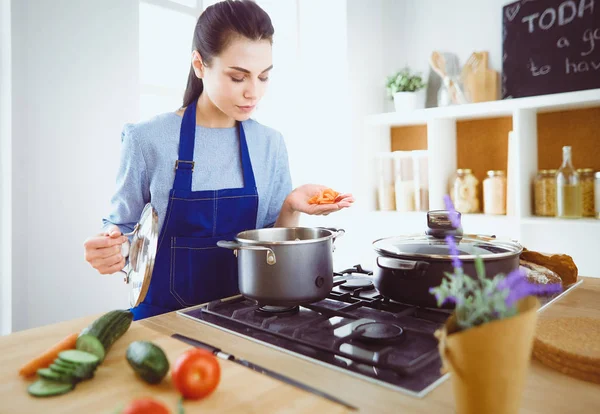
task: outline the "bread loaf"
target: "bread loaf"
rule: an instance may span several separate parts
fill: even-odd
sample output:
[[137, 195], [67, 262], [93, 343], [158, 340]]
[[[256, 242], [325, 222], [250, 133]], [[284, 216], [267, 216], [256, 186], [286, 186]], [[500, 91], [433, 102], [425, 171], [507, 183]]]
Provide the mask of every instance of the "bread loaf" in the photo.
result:
[[570, 256], [563, 254], [545, 254], [525, 249], [524, 249], [520, 256], [521, 259], [525, 261], [540, 265], [556, 273], [562, 280], [563, 287], [567, 287], [577, 282], [578, 274], [578, 270], [573, 260]]
[[560, 283], [562, 286], [562, 280], [556, 273], [549, 269], [540, 265], [520, 259], [520, 265], [526, 272], [526, 277], [530, 283], [543, 284], [553, 284]]

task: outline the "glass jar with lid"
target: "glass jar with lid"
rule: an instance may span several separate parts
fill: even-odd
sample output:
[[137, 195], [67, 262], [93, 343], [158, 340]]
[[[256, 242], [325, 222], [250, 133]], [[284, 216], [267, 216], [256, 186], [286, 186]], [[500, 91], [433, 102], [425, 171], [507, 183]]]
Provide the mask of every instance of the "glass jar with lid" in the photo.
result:
[[506, 176], [504, 171], [500, 170], [491, 170], [487, 172], [488, 177], [483, 182], [483, 195], [484, 213], [486, 214], [499, 215], [506, 215]]
[[596, 218], [600, 219], [600, 171], [599, 171], [595, 173], [595, 190], [594, 188], [595, 194], [595, 206]]
[[394, 177], [394, 163], [393, 154], [389, 152], [385, 152], [376, 154], [376, 159], [377, 197], [377, 204], [378, 210], [386, 211], [395, 210], [395, 200]]
[[451, 197], [456, 210], [461, 213], [475, 213], [479, 212], [478, 186], [479, 182], [473, 174], [471, 169], [458, 169], [451, 184]]
[[579, 173], [581, 190], [582, 204], [582, 217], [595, 217], [594, 196], [594, 170], [590, 168], [585, 168], [583, 169], [578, 169], [577, 172]]
[[412, 153], [408, 151], [393, 151], [394, 165], [394, 180], [395, 202], [395, 207], [396, 211], [405, 212], [415, 210], [415, 188]]
[[547, 216], [552, 217], [556, 216], [556, 176], [557, 170], [552, 169], [548, 170], [539, 170], [534, 180], [534, 215], [539, 216]]

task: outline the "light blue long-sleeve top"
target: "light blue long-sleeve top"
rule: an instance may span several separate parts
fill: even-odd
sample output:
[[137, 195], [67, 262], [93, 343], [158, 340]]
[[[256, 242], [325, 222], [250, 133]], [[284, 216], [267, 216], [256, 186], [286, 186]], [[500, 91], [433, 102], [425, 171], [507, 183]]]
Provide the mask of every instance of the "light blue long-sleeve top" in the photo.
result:
[[[111, 212], [103, 220], [103, 227], [114, 224], [120, 227], [122, 233], [131, 232], [138, 221], [145, 204], [150, 201], [159, 215], [159, 232], [164, 222], [170, 192], [175, 175], [174, 165], [178, 157], [179, 140], [182, 117], [173, 112], [159, 115], [147, 121], [135, 124], [126, 124], [123, 130], [120, 163], [116, 181], [116, 191], [111, 200]], [[286, 146], [282, 134], [251, 119], [242, 123], [244, 130], [259, 196], [256, 229], [273, 225], [279, 214], [283, 202], [292, 189]], [[211, 128], [196, 126], [194, 157], [195, 165], [192, 182], [193, 191], [243, 187], [243, 178], [237, 128]]]

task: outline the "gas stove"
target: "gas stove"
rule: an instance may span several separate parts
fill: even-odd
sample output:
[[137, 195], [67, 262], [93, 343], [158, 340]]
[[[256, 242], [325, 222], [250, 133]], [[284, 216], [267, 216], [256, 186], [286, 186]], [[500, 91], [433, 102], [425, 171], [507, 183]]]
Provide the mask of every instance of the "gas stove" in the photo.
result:
[[381, 296], [373, 286], [371, 272], [358, 265], [334, 274], [334, 286], [327, 298], [321, 301], [291, 308], [271, 307], [261, 307], [254, 301], [240, 295], [226, 300], [217, 300], [198, 307], [177, 311], [182, 315], [198, 321], [277, 348], [309, 360], [418, 397], [424, 396], [446, 377], [440, 373], [441, 363], [434, 333], [445, 321], [450, 314], [448, 310], [420, 308], [395, 302]]
[[[441, 374], [441, 362], [434, 333], [450, 317], [451, 310], [423, 308], [396, 302], [380, 295], [373, 285], [372, 272], [358, 265], [334, 274], [334, 287], [325, 300], [290, 308], [268, 306], [260, 307], [256, 302], [240, 295], [182, 310], [176, 313], [194, 320], [292, 354], [305, 359], [416, 397], [422, 398], [449, 377]], [[542, 310], [580, 284], [581, 280], [560, 294], [540, 299]]]

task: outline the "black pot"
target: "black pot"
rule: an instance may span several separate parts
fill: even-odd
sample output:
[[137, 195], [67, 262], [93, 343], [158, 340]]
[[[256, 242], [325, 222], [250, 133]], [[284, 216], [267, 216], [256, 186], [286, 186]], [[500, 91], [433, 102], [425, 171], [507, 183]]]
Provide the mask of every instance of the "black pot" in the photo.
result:
[[[440, 285], [446, 272], [453, 272], [452, 258], [445, 238], [449, 235], [453, 237], [457, 245], [465, 274], [476, 278], [474, 262], [477, 255], [483, 259], [487, 277], [491, 278], [500, 273], [507, 274], [519, 267], [519, 258], [523, 246], [511, 241], [500, 241], [491, 236], [463, 235], [461, 228], [456, 229], [451, 224], [448, 211], [440, 210], [427, 212], [428, 230], [424, 235], [383, 238], [372, 243], [378, 255], [373, 275], [375, 288], [384, 296], [398, 302], [425, 307], [437, 307], [436, 298], [429, 292], [430, 288]], [[453, 304], [445, 304], [444, 308], [453, 308]]]

